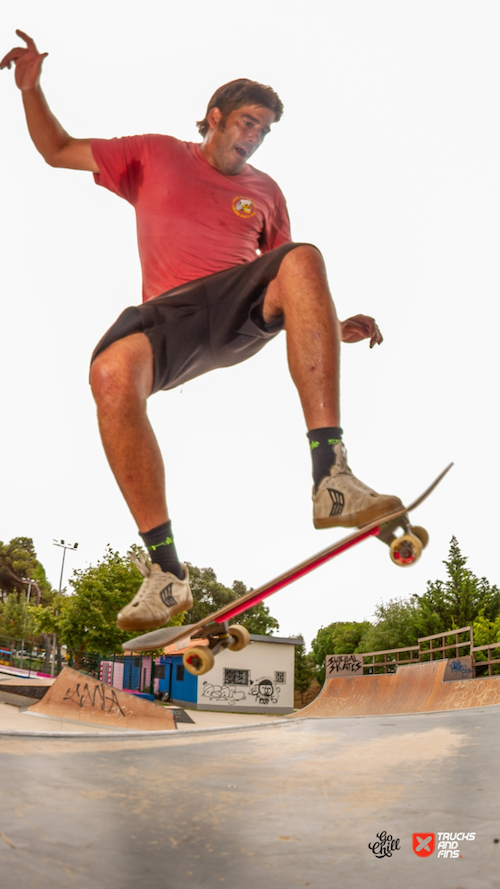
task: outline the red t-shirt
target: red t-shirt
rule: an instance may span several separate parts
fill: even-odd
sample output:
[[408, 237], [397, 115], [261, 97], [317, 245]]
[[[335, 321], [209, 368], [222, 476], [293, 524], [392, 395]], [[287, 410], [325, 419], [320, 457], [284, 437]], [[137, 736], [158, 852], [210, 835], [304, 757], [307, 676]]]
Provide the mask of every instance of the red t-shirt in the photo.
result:
[[164, 135], [146, 135], [107, 140], [91, 140], [92, 152], [101, 173], [94, 175], [95, 181], [130, 202], [136, 210], [138, 243], [143, 276], [143, 297], [145, 301], [184, 283], [255, 259], [257, 250], [266, 252], [291, 240], [289, 220], [284, 196], [272, 178], [247, 164], [239, 174], [231, 176], [219, 172], [205, 159], [199, 144], [185, 142]]

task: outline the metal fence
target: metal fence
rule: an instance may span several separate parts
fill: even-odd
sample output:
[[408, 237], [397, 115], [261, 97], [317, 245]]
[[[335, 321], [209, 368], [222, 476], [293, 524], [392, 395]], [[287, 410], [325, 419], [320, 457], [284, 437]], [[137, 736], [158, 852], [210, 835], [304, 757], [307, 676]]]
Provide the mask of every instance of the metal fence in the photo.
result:
[[51, 664], [50, 659], [45, 650], [30, 643], [24, 642], [6, 637], [1, 635], [0, 640], [0, 672], [2, 667], [7, 668], [7, 672], [11, 670], [21, 670], [25, 671], [30, 675], [37, 675], [50, 676]]
[[[158, 684], [164, 673], [164, 666], [160, 662], [160, 658], [143, 655], [126, 656], [114, 654], [105, 655], [89, 652], [84, 655], [78, 666], [78, 670], [110, 685], [132, 691], [149, 694], [158, 693]], [[58, 659], [57, 653], [40, 648], [27, 642], [22, 649], [20, 641], [3, 636], [0, 640], [0, 671], [28, 677], [53, 677], [58, 675], [65, 666], [74, 667], [73, 657], [62, 654]]]

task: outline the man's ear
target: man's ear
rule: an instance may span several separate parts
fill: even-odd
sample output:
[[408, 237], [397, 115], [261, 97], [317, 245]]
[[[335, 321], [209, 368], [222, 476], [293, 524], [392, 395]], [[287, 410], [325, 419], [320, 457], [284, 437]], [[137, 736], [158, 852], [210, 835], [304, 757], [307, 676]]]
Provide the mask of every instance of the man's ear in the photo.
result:
[[214, 129], [217, 128], [223, 116], [221, 111], [218, 107], [214, 107], [208, 112], [207, 118], [210, 128]]

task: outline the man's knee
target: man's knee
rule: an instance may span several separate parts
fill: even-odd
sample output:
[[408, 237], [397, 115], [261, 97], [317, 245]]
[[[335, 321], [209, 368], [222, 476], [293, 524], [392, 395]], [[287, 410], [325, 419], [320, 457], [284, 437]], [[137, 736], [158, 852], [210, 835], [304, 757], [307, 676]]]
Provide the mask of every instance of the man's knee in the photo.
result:
[[299, 303], [303, 306], [307, 304], [311, 295], [325, 303], [331, 301], [325, 266], [321, 253], [313, 245], [303, 244], [289, 251], [282, 260], [278, 274], [268, 286], [263, 307], [263, 315], [266, 322], [273, 320], [276, 316], [289, 314], [291, 308]]
[[130, 398], [135, 395], [141, 398], [147, 398], [151, 392], [153, 381], [153, 358], [152, 349], [148, 339], [144, 334], [136, 334], [116, 341], [109, 346], [93, 360], [90, 371], [90, 383], [93, 396], [97, 403], [104, 401], [109, 398], [115, 401], [122, 397]]
[[93, 360], [90, 370], [90, 384], [92, 393], [96, 403], [100, 403], [110, 396], [113, 389], [118, 396], [125, 380], [124, 368], [119, 366], [110, 347], [108, 347]]
[[279, 272], [289, 272], [309, 275], [312, 273], [325, 274], [325, 264], [321, 253], [315, 246], [307, 244], [301, 244], [288, 252], [284, 257], [281, 263]]

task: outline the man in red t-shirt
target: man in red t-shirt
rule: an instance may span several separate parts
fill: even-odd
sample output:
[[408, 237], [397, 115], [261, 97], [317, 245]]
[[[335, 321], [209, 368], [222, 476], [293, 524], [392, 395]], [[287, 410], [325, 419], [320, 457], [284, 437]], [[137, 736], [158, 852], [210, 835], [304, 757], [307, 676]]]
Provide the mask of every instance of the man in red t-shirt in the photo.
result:
[[118, 614], [118, 626], [126, 630], [145, 630], [160, 626], [192, 605], [188, 571], [177, 558], [166, 502], [163, 460], [146, 412], [147, 398], [156, 391], [172, 388], [213, 368], [233, 365], [255, 354], [269, 339], [286, 329], [289, 370], [298, 390], [307, 427], [313, 462], [313, 520], [316, 527], [359, 526], [401, 506], [400, 498], [378, 494], [355, 477], [349, 469], [340, 426], [339, 383], [340, 343], [370, 339], [370, 348], [383, 340], [374, 319], [360, 314], [339, 323], [332, 300], [322, 257], [314, 246], [292, 242], [284, 197], [274, 180], [247, 163], [284, 110], [278, 95], [269, 87], [247, 80], [232, 81], [215, 92], [198, 127], [203, 143], [185, 143], [168, 136], [150, 135], [108, 140], [72, 139], [51, 113], [39, 84], [43, 58], [30, 37], [18, 30], [27, 47], [15, 47], [2, 60], [0, 68], [15, 64], [16, 83], [22, 93], [29, 131], [35, 146], [49, 165], [93, 172], [96, 182], [130, 202], [135, 207], [139, 250], [143, 274], [143, 304], [126, 309], [103, 337], [92, 355], [90, 382], [97, 407], [100, 432], [107, 458], [151, 557], [151, 564], [137, 563], [145, 578], [134, 600]]
[[277, 184], [267, 175], [246, 164], [237, 176], [221, 176], [205, 156], [199, 143], [187, 143], [165, 135], [148, 135], [108, 140], [93, 139], [90, 143], [92, 154], [99, 171], [94, 177], [95, 181], [131, 203], [136, 211], [138, 244], [143, 274], [143, 300], [146, 301], [187, 282], [254, 260], [257, 246], [262, 254], [292, 240], [285, 199]]

